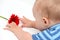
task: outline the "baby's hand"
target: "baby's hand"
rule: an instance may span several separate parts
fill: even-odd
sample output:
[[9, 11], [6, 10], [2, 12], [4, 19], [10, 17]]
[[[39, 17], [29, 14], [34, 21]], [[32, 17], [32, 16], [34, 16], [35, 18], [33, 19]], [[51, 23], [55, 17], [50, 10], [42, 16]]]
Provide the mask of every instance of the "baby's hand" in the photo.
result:
[[6, 26], [7, 27], [3, 29], [8, 30], [14, 33], [18, 39], [19, 40], [32, 40], [32, 36], [28, 33], [22, 30], [22, 28], [18, 26], [13, 22], [9, 24]]
[[6, 25], [6, 28], [3, 28], [12, 32], [16, 32], [20, 30], [21, 32], [22, 28], [16, 25], [17, 24], [13, 22], [11, 23]]
[[32, 21], [28, 19], [23, 16], [23, 18], [21, 18], [22, 23], [23, 23], [22, 27], [34, 27], [35, 23], [35, 21]]

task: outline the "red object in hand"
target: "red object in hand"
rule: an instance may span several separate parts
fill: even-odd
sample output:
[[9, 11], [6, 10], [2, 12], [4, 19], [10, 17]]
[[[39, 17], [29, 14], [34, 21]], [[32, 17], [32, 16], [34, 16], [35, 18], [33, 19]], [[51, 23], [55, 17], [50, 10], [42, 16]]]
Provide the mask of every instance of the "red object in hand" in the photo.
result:
[[19, 17], [16, 15], [14, 14], [13, 13], [8, 21], [9, 24], [13, 22], [17, 23], [15, 24], [18, 25], [19, 23]]

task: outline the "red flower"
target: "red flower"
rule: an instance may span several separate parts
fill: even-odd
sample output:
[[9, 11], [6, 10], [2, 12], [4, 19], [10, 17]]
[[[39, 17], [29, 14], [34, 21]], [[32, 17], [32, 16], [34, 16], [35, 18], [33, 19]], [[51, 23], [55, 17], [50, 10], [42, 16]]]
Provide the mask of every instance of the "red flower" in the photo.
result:
[[11, 22], [15, 22], [17, 26], [19, 23], [19, 17], [16, 15], [12, 14], [9, 20], [8, 21], [9, 25]]

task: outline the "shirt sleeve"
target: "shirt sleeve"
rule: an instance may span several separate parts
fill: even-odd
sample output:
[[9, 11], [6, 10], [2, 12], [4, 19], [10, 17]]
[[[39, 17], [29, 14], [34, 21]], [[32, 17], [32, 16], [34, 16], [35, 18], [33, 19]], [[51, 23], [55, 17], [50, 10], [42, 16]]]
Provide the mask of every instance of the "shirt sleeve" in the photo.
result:
[[55, 30], [56, 29], [52, 30], [45, 30], [39, 33], [35, 34], [32, 35], [32, 39], [35, 40], [60, 40], [60, 29], [58, 28]]

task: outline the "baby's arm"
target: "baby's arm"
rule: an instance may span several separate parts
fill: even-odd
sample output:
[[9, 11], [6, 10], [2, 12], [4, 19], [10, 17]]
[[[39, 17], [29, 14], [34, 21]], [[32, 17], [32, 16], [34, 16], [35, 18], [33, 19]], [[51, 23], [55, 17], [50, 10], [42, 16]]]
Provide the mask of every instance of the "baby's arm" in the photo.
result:
[[22, 30], [22, 28], [17, 26], [14, 22], [11, 23], [6, 26], [7, 27], [3, 29], [8, 30], [14, 33], [18, 39], [19, 40], [32, 40], [32, 36], [28, 33]]
[[[25, 17], [24, 17], [22, 18], [21, 19], [22, 24], [23, 23], [22, 27], [29, 27], [37, 29], [38, 24], [36, 23], [38, 22], [30, 20]], [[41, 27], [41, 25], [39, 29], [41, 32], [44, 28], [45, 27]]]
[[24, 18], [21, 18], [21, 22], [23, 23], [22, 27], [28, 27], [35, 28], [36, 23], [34, 22], [36, 21], [32, 21], [26, 18], [27, 17], [22, 17]]

